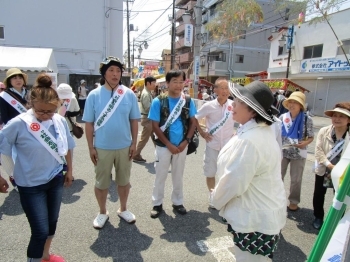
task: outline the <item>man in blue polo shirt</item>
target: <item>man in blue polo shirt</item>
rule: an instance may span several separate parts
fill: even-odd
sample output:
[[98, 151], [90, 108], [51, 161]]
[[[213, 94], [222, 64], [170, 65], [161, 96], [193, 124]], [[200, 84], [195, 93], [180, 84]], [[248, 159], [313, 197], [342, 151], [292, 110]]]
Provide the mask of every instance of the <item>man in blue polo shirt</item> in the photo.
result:
[[[196, 125], [195, 119], [196, 109], [194, 102], [191, 100], [188, 109], [185, 96], [182, 92], [184, 87], [184, 82], [186, 78], [185, 73], [179, 70], [171, 70], [166, 75], [166, 83], [168, 87], [168, 94], [162, 97], [158, 97], [153, 100], [148, 117], [152, 122], [153, 131], [157, 137], [155, 141], [156, 147], [156, 161], [155, 165], [156, 175], [152, 197], [153, 207], [151, 214], [151, 218], [157, 218], [163, 210], [162, 205], [164, 194], [165, 183], [170, 165], [171, 169], [173, 186], [172, 199], [174, 210], [183, 215], [188, 213], [183, 205], [183, 175], [187, 150], [187, 146], [193, 136]], [[164, 118], [164, 108], [162, 108], [162, 101], [168, 104], [168, 117]]]
[[117, 212], [119, 217], [130, 223], [134, 223], [136, 220], [135, 216], [126, 208], [130, 187], [130, 175], [132, 158], [136, 150], [136, 146], [138, 131], [138, 121], [141, 117], [136, 97], [132, 91], [121, 84], [121, 79], [124, 66], [116, 57], [108, 57], [100, 65], [100, 73], [105, 80], [105, 84], [91, 91], [87, 99], [84, 112], [83, 119], [86, 123], [86, 136], [89, 149], [90, 157], [95, 167], [96, 178], [95, 185], [95, 195], [100, 209], [99, 213], [93, 222], [93, 226], [98, 229], [102, 228], [109, 217], [106, 205], [108, 190], [111, 181], [110, 176], [114, 164], [116, 176], [115, 179], [117, 185], [120, 202], [120, 207]]

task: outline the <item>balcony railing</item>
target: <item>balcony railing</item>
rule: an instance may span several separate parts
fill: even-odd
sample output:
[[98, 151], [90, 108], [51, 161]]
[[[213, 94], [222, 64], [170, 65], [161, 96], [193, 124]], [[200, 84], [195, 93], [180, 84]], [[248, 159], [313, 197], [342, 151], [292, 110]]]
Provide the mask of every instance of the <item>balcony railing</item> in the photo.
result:
[[[182, 6], [184, 8], [188, 8], [186, 9], [192, 13], [192, 11], [194, 8], [196, 4], [196, 1], [188, 1], [188, 3], [187, 4]], [[176, 21], [182, 20], [182, 18], [181, 18], [183, 14], [184, 14], [186, 10], [182, 9], [180, 9], [176, 12], [175, 19], [176, 17]]]
[[182, 24], [177, 27], [176, 28], [176, 35], [183, 35], [184, 33], [185, 28], [185, 24]]
[[175, 5], [178, 6], [186, 4], [186, 3], [190, 1], [188, 0], [176, 0]]
[[176, 40], [175, 49], [180, 49], [184, 47], [184, 38], [180, 38], [177, 42]]
[[186, 53], [180, 54], [176, 56], [176, 61], [180, 63], [180, 64], [185, 63], [192, 62], [193, 58], [193, 53], [191, 52]]

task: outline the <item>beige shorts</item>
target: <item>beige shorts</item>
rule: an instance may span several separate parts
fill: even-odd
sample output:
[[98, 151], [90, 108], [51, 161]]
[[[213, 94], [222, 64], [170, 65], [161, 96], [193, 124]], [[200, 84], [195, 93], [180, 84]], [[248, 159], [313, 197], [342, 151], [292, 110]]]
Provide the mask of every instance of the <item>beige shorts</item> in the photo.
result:
[[205, 152], [203, 159], [203, 165], [204, 175], [207, 177], [215, 177], [217, 170], [217, 162], [218, 156], [220, 151], [218, 150], [213, 149], [206, 145]]
[[125, 186], [129, 183], [130, 179], [131, 168], [132, 162], [129, 158], [129, 147], [126, 148], [117, 150], [107, 150], [95, 148], [97, 152], [98, 156], [97, 166], [96, 164], [95, 169], [96, 177], [95, 183], [95, 187], [103, 190], [109, 188], [111, 181], [111, 174], [114, 163], [115, 171], [115, 180], [117, 185], [121, 186]]

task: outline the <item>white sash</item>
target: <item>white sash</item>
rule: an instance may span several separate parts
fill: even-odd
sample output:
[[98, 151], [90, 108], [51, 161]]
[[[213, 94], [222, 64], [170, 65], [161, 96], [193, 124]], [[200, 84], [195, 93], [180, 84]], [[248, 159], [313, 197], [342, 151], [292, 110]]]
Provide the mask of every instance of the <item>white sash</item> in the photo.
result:
[[64, 117], [66, 112], [68, 109], [71, 103], [71, 99], [64, 99], [64, 101], [62, 105], [58, 111], [59, 114]]
[[213, 135], [219, 131], [225, 124], [231, 115], [232, 113], [232, 107], [231, 105], [227, 105], [225, 110], [223, 118], [212, 126], [208, 133], [211, 135]]
[[122, 85], [118, 85], [120, 86], [114, 91], [113, 95], [105, 107], [100, 114], [95, 123], [94, 127], [94, 131], [95, 131], [103, 126], [109, 119], [117, 108], [124, 97], [125, 94], [128, 88]]
[[30, 133], [39, 141], [60, 164], [65, 164], [66, 162], [65, 158], [64, 157], [59, 155], [58, 153], [57, 140], [52, 135], [44, 126], [39, 123], [33, 115], [26, 113], [28, 114], [23, 114], [19, 115], [20, 119], [21, 119], [27, 124], [27, 128]]
[[161, 132], [163, 132], [170, 126], [174, 123], [181, 114], [182, 109], [183, 107], [186, 103], [185, 95], [183, 94], [182, 93], [179, 100], [171, 112], [165, 124], [159, 128], [163, 131]]
[[[179, 100], [171, 112], [166, 122], [163, 126], [160, 127], [161, 131], [164, 132], [167, 128], [171, 126], [181, 114], [182, 108], [186, 103], [185, 95], [182, 93]], [[154, 135], [156, 140], [158, 138], [155, 132]]]
[[27, 112], [27, 109], [19, 102], [14, 98], [11, 96], [6, 92], [1, 92], [0, 96], [9, 104], [20, 113], [24, 113]]
[[[345, 139], [341, 139], [343, 140], [340, 142], [335, 146], [327, 153], [326, 158], [331, 162], [343, 149], [343, 147], [345, 143]], [[317, 160], [315, 160], [315, 162], [313, 170], [315, 173], [319, 167], [319, 164]]]
[[[283, 114], [282, 121], [287, 133], [288, 133], [292, 125], [292, 119], [290, 113], [291, 112], [286, 112], [288, 113]], [[307, 156], [307, 151], [308, 150], [304, 149], [297, 148], [298, 150], [299, 155], [304, 158], [308, 157]], [[298, 139], [293, 139], [288, 137], [291, 145], [300, 143]]]

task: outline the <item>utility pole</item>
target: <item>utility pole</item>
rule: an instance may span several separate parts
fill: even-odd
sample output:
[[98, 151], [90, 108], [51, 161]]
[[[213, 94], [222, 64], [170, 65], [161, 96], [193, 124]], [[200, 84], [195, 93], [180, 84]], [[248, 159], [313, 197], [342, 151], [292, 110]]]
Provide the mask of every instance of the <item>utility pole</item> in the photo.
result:
[[131, 71], [131, 67], [130, 52], [130, 33], [129, 20], [130, 16], [129, 7], [129, 0], [126, 0], [127, 12], [127, 39], [128, 61], [128, 72], [130, 76]]
[[176, 21], [175, 14], [175, 0], [173, 0], [172, 18], [172, 22], [171, 37], [171, 61], [170, 66], [172, 70], [174, 68], [175, 54], [175, 25]]
[[195, 16], [195, 32], [194, 43], [194, 47], [193, 54], [194, 52], [193, 71], [194, 78], [198, 78], [193, 80], [193, 84], [194, 82], [193, 88], [194, 86], [194, 98], [198, 98], [198, 86], [199, 70], [200, 54], [201, 40], [201, 36], [202, 16], [202, 11], [203, 5], [202, 7], [203, 1], [201, 0], [197, 0], [196, 4], [194, 8]]

